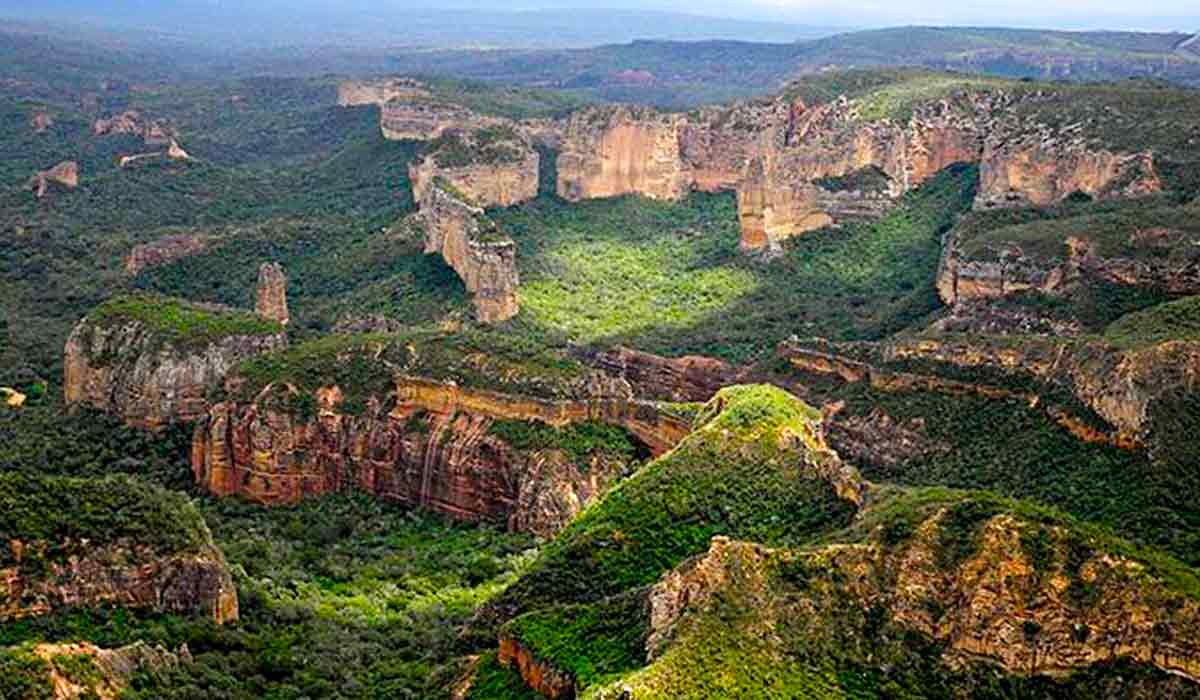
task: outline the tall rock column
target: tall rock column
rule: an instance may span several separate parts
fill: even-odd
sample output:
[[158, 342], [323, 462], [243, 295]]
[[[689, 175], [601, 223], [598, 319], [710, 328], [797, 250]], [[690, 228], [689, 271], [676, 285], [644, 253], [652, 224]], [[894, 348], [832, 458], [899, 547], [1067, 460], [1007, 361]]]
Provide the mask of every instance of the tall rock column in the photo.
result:
[[260, 317], [286, 324], [290, 321], [286, 295], [287, 279], [282, 266], [277, 263], [263, 263], [259, 269], [256, 300], [256, 312]]

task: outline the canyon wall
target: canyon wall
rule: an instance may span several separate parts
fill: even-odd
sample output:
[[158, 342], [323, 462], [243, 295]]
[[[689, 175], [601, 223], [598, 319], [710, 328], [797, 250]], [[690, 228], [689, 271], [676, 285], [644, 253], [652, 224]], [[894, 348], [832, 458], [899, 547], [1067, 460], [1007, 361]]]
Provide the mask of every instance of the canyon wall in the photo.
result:
[[424, 190], [417, 216], [425, 231], [425, 254], [440, 254], [449, 266], [455, 270], [463, 281], [475, 307], [477, 320], [483, 323], [498, 323], [514, 317], [519, 311], [517, 292], [519, 278], [515, 262], [516, 246], [480, 208], [470, 203], [445, 182], [435, 178]]
[[[1162, 190], [1151, 153], [1116, 152], [1079, 137], [1072, 127], [1051, 127], [1015, 116], [1014, 109], [1025, 101], [1047, 98], [1013, 91], [964, 89], [949, 96], [915, 102], [906, 117], [863, 116], [869, 109], [863, 102], [842, 97], [812, 107], [788, 95], [683, 115], [625, 106], [588, 108], [573, 115], [564, 131], [558, 162], [558, 195], [570, 200], [637, 194], [658, 199], [679, 199], [691, 191], [737, 190], [744, 250], [771, 250], [788, 237], [852, 218], [880, 215], [893, 200], [954, 163], [980, 163], [981, 181], [976, 207], [1052, 204], [1078, 191], [1100, 198], [1137, 196]], [[857, 176], [868, 170], [879, 174], [868, 180]]]
[[[176, 338], [172, 332], [147, 321], [129, 317], [99, 318], [84, 317], [76, 326], [66, 342], [64, 353], [64, 390], [67, 406], [87, 406], [118, 416], [128, 424], [155, 430], [171, 423], [194, 420], [206, 414], [208, 389], [223, 379], [241, 360], [286, 347], [287, 339], [280, 326], [257, 326], [254, 333], [235, 333], [196, 338]], [[235, 316], [235, 312], [212, 309], [198, 313]]]
[[534, 421], [558, 427], [589, 420], [625, 427], [657, 453], [670, 449], [690, 429], [688, 423], [645, 402], [602, 396], [589, 399], [551, 401], [472, 389], [411, 377], [398, 378], [395, 393], [390, 399], [371, 397], [360, 414], [348, 413], [340, 387], [326, 387], [315, 394], [316, 414], [309, 416], [282, 408], [296, 390], [283, 386], [270, 385], [251, 403], [224, 402], [214, 405], [195, 429], [191, 462], [198, 485], [214, 495], [239, 495], [264, 503], [290, 503], [331, 492], [353, 489], [469, 521], [483, 520], [505, 524], [512, 529], [551, 535], [572, 519], [589, 500], [606, 489], [627, 465], [597, 456], [591, 464], [575, 464], [558, 450], [517, 451], [490, 430], [495, 421]]
[[538, 153], [524, 136], [514, 128], [497, 126], [490, 129], [471, 131], [456, 130], [446, 134], [408, 168], [415, 201], [422, 201], [435, 180], [441, 178], [455, 191], [463, 194], [472, 203], [484, 208], [513, 206], [535, 198], [538, 194], [540, 158]]

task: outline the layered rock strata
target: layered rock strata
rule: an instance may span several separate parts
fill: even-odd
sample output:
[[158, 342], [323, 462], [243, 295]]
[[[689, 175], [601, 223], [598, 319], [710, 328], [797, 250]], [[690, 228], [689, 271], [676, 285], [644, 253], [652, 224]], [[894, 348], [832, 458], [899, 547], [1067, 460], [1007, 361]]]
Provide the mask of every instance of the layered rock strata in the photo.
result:
[[485, 208], [513, 206], [532, 199], [538, 195], [539, 173], [539, 154], [514, 127], [497, 126], [487, 129], [470, 131], [454, 130], [446, 132], [416, 161], [408, 167], [415, 200], [422, 201], [435, 180], [440, 178], [472, 203]]
[[443, 180], [435, 177], [425, 188], [420, 200], [418, 218], [425, 231], [425, 254], [440, 254], [449, 266], [457, 272], [472, 298], [478, 322], [489, 324], [502, 322], [515, 316], [520, 309], [517, 294], [519, 278], [515, 262], [516, 246], [481, 209]]
[[[954, 163], [979, 163], [982, 168], [978, 207], [1053, 203], [1077, 191], [1098, 197], [1125, 197], [1162, 190], [1151, 153], [1112, 151], [1080, 137], [1071, 127], [1053, 128], [1014, 116], [1015, 105], [1045, 97], [1002, 90], [963, 90], [950, 96], [916, 103], [906, 118], [869, 115], [862, 102], [841, 98], [813, 106], [789, 96], [681, 115], [627, 107], [593, 107], [575, 114], [565, 127], [558, 162], [558, 193], [568, 200], [635, 194], [661, 199], [678, 199], [691, 190], [737, 190], [744, 250], [771, 250], [787, 237], [853, 217], [877, 215], [890, 201]], [[865, 190], [855, 174], [871, 169], [882, 175]]]
[[672, 448], [691, 428], [687, 421], [657, 408], [656, 404], [619, 397], [561, 400], [538, 399], [473, 389], [412, 377], [401, 377], [391, 398], [370, 397], [362, 414], [349, 414], [340, 388], [330, 386], [316, 393], [317, 415], [309, 417], [281, 408], [295, 390], [275, 384], [266, 388], [252, 404], [222, 403], [212, 406], [207, 418], [196, 426], [191, 460], [198, 485], [214, 495], [240, 495], [265, 503], [288, 503], [348, 488], [443, 513], [462, 520], [488, 520], [521, 530], [551, 535], [618, 476], [623, 465], [602, 460], [590, 465], [575, 465], [555, 451], [518, 452], [489, 430], [496, 420], [540, 422], [557, 428], [589, 420], [624, 427], [657, 454]]
[[251, 323], [244, 312], [183, 303], [184, 312], [195, 316], [198, 323], [214, 322], [219, 327], [223, 320], [233, 320], [247, 328], [246, 332], [227, 332], [220, 330], [210, 335], [195, 329], [199, 337], [181, 337], [149, 320], [125, 315], [86, 317], [77, 324], [66, 343], [64, 351], [64, 393], [68, 407], [87, 406], [118, 416], [128, 424], [149, 429], [157, 429], [172, 423], [190, 421], [206, 415], [208, 387], [218, 384], [232, 368], [245, 359], [286, 347], [287, 337], [279, 325], [265, 322]]

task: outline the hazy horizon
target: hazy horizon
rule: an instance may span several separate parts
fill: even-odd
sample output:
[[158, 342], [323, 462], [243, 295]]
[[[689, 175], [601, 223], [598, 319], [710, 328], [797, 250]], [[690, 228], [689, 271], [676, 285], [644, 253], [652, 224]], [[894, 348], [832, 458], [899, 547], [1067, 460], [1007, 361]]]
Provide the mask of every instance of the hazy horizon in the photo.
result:
[[[905, 0], [860, 2], [851, 9], [830, 0], [605, 0], [529, 0], [515, 5], [475, 0], [456, 0], [433, 7], [425, 0], [352, 0], [343, 3], [326, 0], [259, 0], [250, 4], [215, 0], [47, 0], [36, 5], [6, 2], [0, 5], [0, 16], [18, 19], [81, 22], [101, 28], [159, 31], [186, 38], [189, 34], [215, 36], [243, 45], [273, 45], [352, 41], [399, 45], [528, 47], [581, 46], [644, 39], [733, 39], [772, 42], [796, 41], [853, 30], [910, 25], [1169, 32], [1200, 32], [1200, 12], [1191, 1], [1159, 0], [1134, 6], [1105, 0], [1099, 2], [1016, 0], [1000, 8], [995, 3]], [[646, 22], [646, 12], [672, 13], [658, 22]]]

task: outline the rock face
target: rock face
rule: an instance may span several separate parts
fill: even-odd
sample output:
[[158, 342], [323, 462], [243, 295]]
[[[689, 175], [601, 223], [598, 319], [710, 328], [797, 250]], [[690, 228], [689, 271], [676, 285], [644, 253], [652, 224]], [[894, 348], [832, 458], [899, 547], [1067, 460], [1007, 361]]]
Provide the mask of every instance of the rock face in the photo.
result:
[[406, 78], [391, 78], [372, 81], [349, 80], [340, 82], [337, 89], [337, 104], [342, 107], [373, 105], [383, 106], [394, 100], [399, 101], [427, 98], [432, 94], [422, 82]]
[[[878, 215], [894, 199], [955, 163], [981, 163], [981, 183], [976, 206], [1050, 204], [1078, 190], [1097, 197], [1126, 197], [1162, 190], [1151, 153], [1115, 152], [1080, 137], [1073, 127], [1051, 127], [1015, 116], [1017, 106], [1048, 96], [996, 89], [963, 89], [950, 96], [916, 102], [906, 117], [877, 116], [871, 106], [842, 97], [815, 106], [788, 95], [683, 116], [624, 106], [589, 108], [574, 115], [565, 128], [558, 163], [558, 193], [569, 200], [637, 194], [660, 199], [678, 199], [692, 190], [736, 189], [743, 231], [742, 250], [774, 250], [783, 239], [848, 218]], [[870, 171], [878, 175], [867, 180], [858, 175]]]
[[[77, 479], [8, 473], [0, 476], [0, 496], [7, 511], [4, 517], [5, 542], [0, 548], [0, 623], [72, 608], [88, 608], [108, 605], [166, 613], [195, 614], [208, 617], [221, 624], [238, 619], [238, 600], [230, 572], [199, 512], [186, 498], [126, 477]], [[21, 517], [13, 513], [37, 513], [36, 517]]]
[[79, 186], [79, 165], [72, 161], [64, 161], [50, 169], [35, 174], [29, 182], [28, 187], [32, 189], [35, 195], [39, 199], [45, 198], [49, 193], [51, 184], [57, 184], [69, 189], [73, 189]]
[[716, 359], [698, 356], [687, 356], [679, 358], [667, 358], [623, 347], [618, 347], [597, 354], [589, 359], [591, 364], [607, 374], [627, 381], [639, 397], [656, 400], [680, 402], [706, 402], [723, 387], [739, 383], [742, 373], [727, 363]]
[[[1085, 543], [1066, 527], [1038, 525], [1001, 512], [979, 526], [979, 543], [959, 558], [946, 558], [943, 541], [952, 507], [937, 511], [916, 526], [910, 540], [891, 545], [878, 530], [868, 541], [803, 552], [777, 550], [715, 537], [709, 552], [668, 574], [650, 591], [651, 628], [646, 651], [651, 663], [698, 633], [699, 621], [720, 605], [736, 623], [726, 632], [734, 638], [762, 632], [767, 645], [792, 643], [807, 648], [869, 649], [885, 657], [896, 651], [887, 647], [908, 632], [939, 646], [943, 663], [951, 671], [984, 661], [1012, 675], [1065, 675], [1102, 662], [1125, 659], [1195, 681], [1200, 680], [1200, 639], [1195, 631], [1200, 605], [1137, 562]], [[1026, 544], [1031, 535], [1046, 543], [1045, 557], [1037, 560]], [[868, 619], [873, 613], [886, 629], [872, 632]], [[803, 577], [799, 586], [786, 584], [788, 573]]]
[[159, 120], [148, 119], [140, 112], [136, 110], [128, 110], [122, 113], [106, 118], [97, 119], [93, 124], [92, 131], [95, 136], [118, 135], [133, 135], [141, 138], [146, 146], [167, 146], [175, 139], [175, 131]]
[[210, 243], [210, 238], [193, 234], [177, 234], [163, 237], [151, 243], [136, 245], [126, 259], [125, 264], [126, 273], [131, 277], [136, 276], [144, 270], [167, 265], [181, 259], [203, 253]]
[[88, 406], [117, 416], [131, 425], [155, 430], [171, 423], [194, 420], [206, 415], [208, 387], [217, 383], [242, 360], [285, 347], [288, 341], [281, 327], [263, 322], [255, 325], [246, 321], [247, 314], [183, 304], [184, 312], [199, 315], [201, 321], [232, 319], [245, 324], [248, 332], [206, 335], [198, 330], [199, 338], [180, 338], [146, 320], [121, 315], [82, 319], [67, 340], [64, 352], [64, 387], [66, 403], [70, 406]]
[[539, 154], [519, 131], [511, 125], [498, 126], [472, 131], [448, 130], [433, 143], [423, 157], [408, 167], [415, 200], [422, 201], [435, 179], [441, 178], [456, 191], [464, 194], [469, 201], [481, 207], [508, 207], [533, 199], [538, 193]]
[[383, 105], [381, 109], [381, 129], [385, 138], [391, 140], [431, 140], [439, 137], [446, 131], [452, 129], [485, 128], [498, 120], [482, 117], [459, 105], [431, 97], [394, 100]]
[[949, 306], [984, 299], [996, 299], [1016, 293], [1034, 291], [1061, 297], [1087, 284], [1098, 282], [1160, 290], [1172, 296], [1200, 295], [1200, 255], [1191, 244], [1192, 232], [1162, 227], [1131, 229], [1126, 252], [1102, 256], [1084, 231], [1063, 241], [1064, 255], [1058, 258], [1037, 257], [1024, 252], [1019, 242], [1015, 241], [988, 259], [974, 259], [960, 252], [960, 243], [953, 233], [948, 237], [939, 267], [937, 284], [940, 298]]
[[681, 158], [680, 135], [685, 123], [683, 116], [661, 114], [651, 109], [620, 106], [588, 108], [572, 116], [566, 127], [557, 165], [557, 190], [560, 196], [571, 201], [636, 194], [656, 199], [679, 199], [689, 191], [692, 177]]
[[511, 238], [499, 231], [495, 223], [485, 215], [482, 209], [470, 203], [448, 183], [435, 177], [424, 189], [419, 205], [418, 217], [425, 230], [425, 253], [440, 254], [449, 266], [457, 272], [472, 297], [478, 322], [490, 324], [502, 322], [515, 316], [519, 310], [517, 291], [519, 280], [515, 262], [516, 247]]
[[30, 114], [29, 122], [30, 128], [36, 133], [41, 134], [48, 130], [54, 123], [52, 116], [46, 110], [36, 110]]
[[516, 451], [490, 430], [496, 420], [534, 421], [560, 427], [588, 420], [623, 426], [657, 452], [668, 450], [689, 430], [686, 421], [658, 410], [653, 404], [622, 398], [566, 400], [534, 399], [408, 377], [398, 379], [394, 400], [371, 397], [361, 415], [348, 414], [340, 388], [324, 388], [316, 394], [317, 415], [308, 417], [276, 407], [294, 391], [284, 386], [268, 386], [252, 404], [223, 403], [213, 406], [207, 418], [196, 426], [191, 460], [198, 485], [216, 495], [239, 495], [268, 504], [289, 503], [339, 490], [356, 489], [384, 498], [440, 512], [461, 520], [506, 523], [510, 528], [550, 535], [566, 523], [619, 475], [622, 465], [601, 460], [589, 465], [576, 465], [555, 450]]
[[286, 326], [289, 321], [289, 314], [287, 300], [287, 278], [281, 265], [277, 263], [263, 263], [259, 269], [256, 297], [256, 313], [262, 318], [274, 321]]
[[[142, 670], [158, 673], [178, 667], [181, 662], [180, 655], [169, 652], [161, 646], [150, 646], [140, 641], [117, 649], [106, 649], [87, 643], [40, 644], [32, 648], [32, 655], [44, 662], [53, 700], [75, 700], [79, 698], [90, 698], [96, 700], [118, 700], [133, 679], [135, 673]], [[185, 645], [181, 650], [187, 661], [187, 649]], [[62, 663], [68, 658], [71, 663]]]

